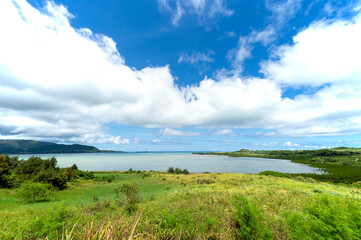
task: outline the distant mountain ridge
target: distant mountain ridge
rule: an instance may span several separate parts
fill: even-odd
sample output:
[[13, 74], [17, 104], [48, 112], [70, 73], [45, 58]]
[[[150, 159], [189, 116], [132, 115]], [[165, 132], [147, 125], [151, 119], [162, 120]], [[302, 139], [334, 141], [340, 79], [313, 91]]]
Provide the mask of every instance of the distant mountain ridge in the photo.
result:
[[38, 141], [32, 140], [0, 140], [0, 154], [41, 154], [64, 153], [90, 153], [105, 152], [107, 151], [102, 151], [95, 147], [91, 146], [76, 144], [69, 145], [65, 144], [60, 144], [49, 142]]

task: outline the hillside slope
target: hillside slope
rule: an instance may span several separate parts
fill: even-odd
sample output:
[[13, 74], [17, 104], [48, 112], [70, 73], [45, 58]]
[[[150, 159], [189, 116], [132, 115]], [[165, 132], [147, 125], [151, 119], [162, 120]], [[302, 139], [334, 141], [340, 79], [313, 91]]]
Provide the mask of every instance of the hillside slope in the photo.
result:
[[30, 154], [63, 153], [91, 153], [102, 152], [95, 147], [91, 146], [76, 144], [69, 145], [63, 144], [59, 144], [48, 142], [37, 141], [31, 140], [0, 140], [0, 154]]

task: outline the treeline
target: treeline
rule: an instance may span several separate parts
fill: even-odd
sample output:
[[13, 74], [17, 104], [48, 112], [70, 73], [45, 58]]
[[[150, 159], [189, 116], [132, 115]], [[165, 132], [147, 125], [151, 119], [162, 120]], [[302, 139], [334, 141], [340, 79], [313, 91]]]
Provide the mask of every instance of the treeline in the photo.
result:
[[295, 177], [300, 176], [314, 179], [320, 181], [349, 184], [361, 181], [361, 149], [355, 148], [338, 147], [331, 149], [307, 150], [254, 150], [243, 149], [233, 152], [224, 152], [204, 153], [202, 154], [222, 155], [226, 155], [230, 157], [253, 157], [279, 159], [286, 159], [296, 163], [306, 164], [310, 166], [321, 170], [321, 174], [312, 173], [288, 174]]
[[76, 178], [81, 177], [88, 179], [94, 178], [94, 174], [90, 172], [80, 171], [75, 164], [71, 167], [65, 168], [61, 168], [57, 166], [57, 161], [55, 157], [47, 159], [43, 159], [39, 157], [33, 156], [26, 160], [21, 160], [16, 156], [11, 157], [7, 155], [0, 155], [0, 188], [15, 188], [21, 185], [25, 182], [35, 182], [49, 184], [53, 187], [60, 190], [66, 188], [67, 182], [71, 181]]

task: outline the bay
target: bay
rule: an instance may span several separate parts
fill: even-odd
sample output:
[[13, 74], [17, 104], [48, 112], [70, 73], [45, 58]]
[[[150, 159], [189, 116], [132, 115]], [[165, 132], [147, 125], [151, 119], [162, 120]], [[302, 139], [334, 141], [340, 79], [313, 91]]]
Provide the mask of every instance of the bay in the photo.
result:
[[[242, 157], [232, 158], [227, 156], [203, 155], [199, 155], [188, 152], [149, 152], [145, 153], [88, 153], [66, 154], [39, 154], [35, 155], [44, 158], [49, 158], [55, 156], [58, 162], [58, 166], [63, 167], [68, 167], [76, 164], [80, 170], [97, 171], [108, 171], [127, 170], [131, 168], [134, 170], [144, 170], [165, 171], [170, 167], [177, 167], [183, 169], [187, 169], [191, 172], [217, 172], [240, 173], [249, 173], [256, 174], [262, 171], [268, 170], [289, 173], [318, 173], [318, 169], [307, 166], [302, 164], [294, 163], [288, 160], [259, 158]], [[19, 155], [19, 159], [28, 159], [31, 155]]]

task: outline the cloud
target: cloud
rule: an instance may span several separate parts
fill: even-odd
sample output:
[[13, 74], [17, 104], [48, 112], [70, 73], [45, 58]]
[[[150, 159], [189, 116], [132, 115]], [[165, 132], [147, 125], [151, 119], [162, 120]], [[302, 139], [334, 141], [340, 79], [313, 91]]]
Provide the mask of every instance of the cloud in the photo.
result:
[[275, 33], [276, 35], [276, 33], [273, 27], [268, 26], [267, 28], [261, 31], [257, 31], [253, 30], [249, 35], [245, 36], [241, 36], [238, 41], [238, 46], [234, 49], [229, 51], [227, 55], [228, 60], [232, 63], [232, 65], [239, 73], [243, 71], [242, 67], [244, 60], [251, 57], [252, 55], [252, 51], [254, 47], [254, 44], [259, 43], [265, 46], [272, 42], [276, 39]]
[[79, 137], [76, 137], [70, 138], [70, 141], [75, 142], [85, 142], [91, 144], [110, 144], [108, 143], [115, 144], [130, 144], [131, 142], [134, 144], [138, 143], [139, 141], [139, 139], [135, 139], [134, 142], [127, 138], [122, 138], [119, 136], [103, 135], [99, 135], [99, 133], [95, 134], [91, 134], [87, 133], [89, 134], [84, 134]]
[[[139, 70], [127, 66], [125, 60], [117, 50], [115, 42], [108, 36], [93, 33], [88, 29], [74, 29], [69, 22], [71, 14], [63, 7], [50, 2], [42, 9], [36, 9], [23, 0], [0, 1], [0, 29], [2, 33], [0, 40], [0, 132], [2, 138], [40, 138], [94, 142], [102, 140], [122, 144], [132, 143], [137, 141], [107, 134], [103, 124], [111, 122], [149, 127], [170, 128], [164, 133], [177, 133], [175, 128], [186, 126], [216, 127], [221, 129], [244, 128], [264, 128], [276, 135], [289, 136], [323, 136], [361, 133], [361, 67], [357, 57], [361, 55], [360, 38], [360, 15], [349, 20], [317, 21], [294, 36], [294, 44], [281, 46], [275, 49], [275, 58], [262, 63], [263, 78], [237, 75], [225, 76], [220, 75], [216, 79], [205, 78], [196, 85], [191, 85], [180, 88], [175, 84], [169, 66], [144, 68]], [[301, 86], [319, 87], [313, 95], [299, 95], [292, 99], [281, 97], [286, 88]], [[249, 35], [247, 41], [268, 44], [270, 34], [256, 32]], [[197, 11], [204, 11], [200, 4]]]
[[241, 73], [243, 70], [243, 62], [247, 59], [252, 57], [252, 52], [254, 48], [257, 44], [261, 44], [264, 47], [270, 47], [270, 44], [274, 42], [277, 38], [277, 33], [282, 29], [283, 29], [287, 22], [294, 17], [301, 7], [302, 0], [287, 0], [283, 1], [265, 0], [265, 8], [273, 14], [269, 18], [269, 22], [264, 29], [260, 30], [254, 30], [249, 34], [245, 36], [240, 36], [237, 47], [233, 49], [228, 52], [227, 57], [230, 62], [237, 73]]
[[196, 64], [204, 62], [205, 63], [209, 63], [214, 62], [214, 58], [211, 56], [215, 54], [213, 50], [212, 52], [211, 50], [206, 53], [197, 52], [193, 52], [191, 55], [185, 54], [180, 55], [179, 60], [178, 58], [178, 63], [183, 63]]
[[286, 141], [283, 145], [283, 146], [290, 147], [300, 147], [300, 145], [296, 143], [292, 144], [289, 140], [287, 143]]
[[262, 64], [262, 70], [268, 78], [286, 85], [297, 86], [321, 86], [325, 84], [343, 84], [345, 83], [360, 82], [361, 72], [361, 61], [357, 58], [361, 53], [361, 49], [358, 44], [361, 40], [361, 23], [360, 16], [357, 17], [351, 21], [334, 21], [336, 22], [320, 21], [316, 22], [303, 31], [296, 35], [293, 39], [293, 44], [288, 46], [282, 46], [275, 51], [274, 56], [279, 61], [270, 60]]
[[172, 22], [173, 25], [178, 25], [181, 18], [186, 14], [196, 15], [199, 19], [200, 23], [205, 24], [210, 20], [214, 20], [224, 16], [228, 17], [233, 15], [234, 11], [227, 8], [226, 4], [224, 0], [182, 0], [184, 1], [176, 0], [158, 0], [158, 5], [161, 11], [167, 12], [171, 14]]
[[191, 143], [182, 141], [175, 139], [167, 139], [163, 140], [159, 139], [154, 139], [150, 141], [151, 144], [155, 144], [160, 145], [158, 144], [165, 145], [192, 145]]
[[162, 135], [163, 136], [198, 136], [201, 134], [198, 132], [188, 132], [174, 129], [168, 128], [163, 128], [165, 129], [161, 129], [158, 134]]
[[223, 130], [219, 130], [213, 133], [213, 135], [232, 135], [234, 134], [233, 130], [229, 129], [221, 129]]
[[283, 25], [292, 18], [293, 18], [300, 9], [301, 7], [302, 0], [285, 0], [281, 1], [271, 0], [266, 0], [265, 3], [265, 8], [272, 12], [272, 21], [274, 21], [274, 24], [279, 25]]
[[246, 144], [254, 146], [270, 147], [274, 147], [278, 146], [278, 143], [276, 142], [265, 143], [261, 143], [255, 142], [257, 143], [246, 143]]

